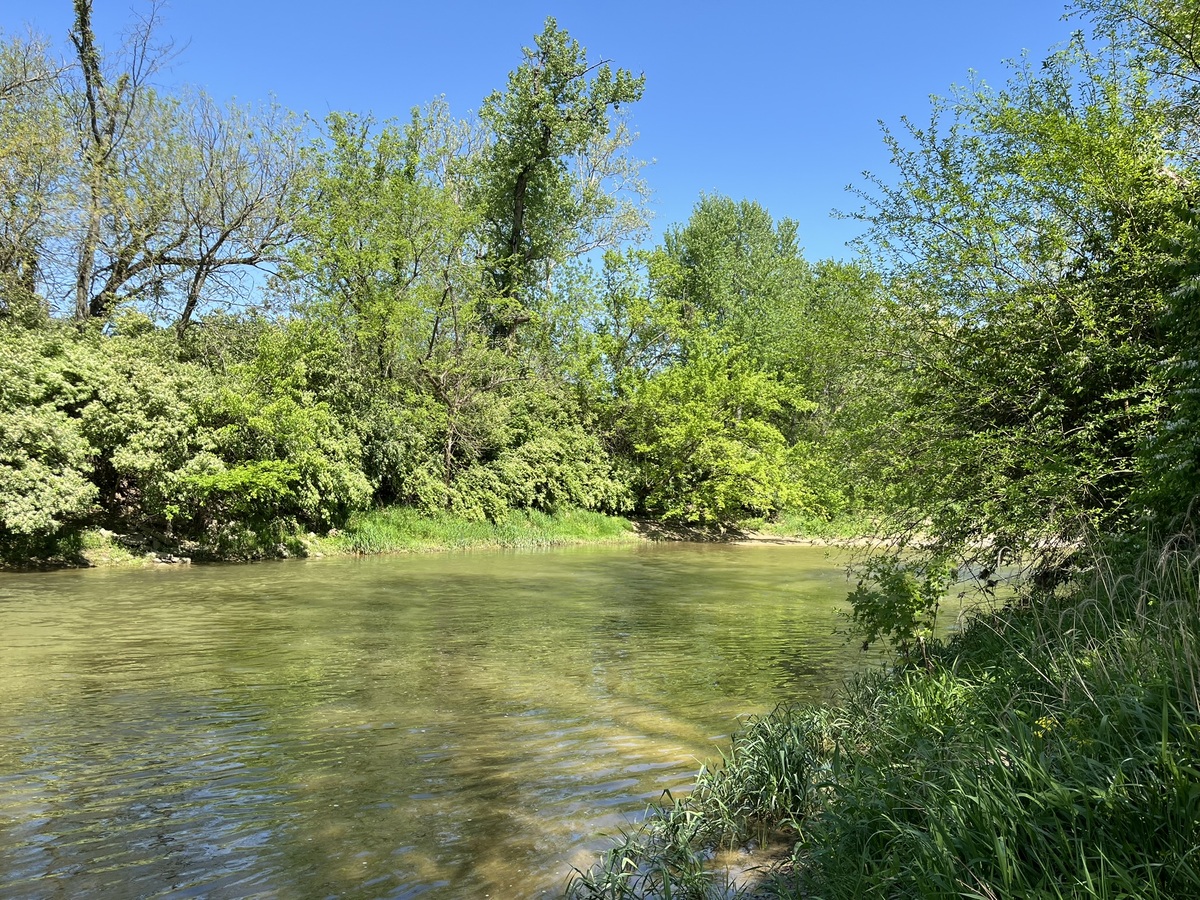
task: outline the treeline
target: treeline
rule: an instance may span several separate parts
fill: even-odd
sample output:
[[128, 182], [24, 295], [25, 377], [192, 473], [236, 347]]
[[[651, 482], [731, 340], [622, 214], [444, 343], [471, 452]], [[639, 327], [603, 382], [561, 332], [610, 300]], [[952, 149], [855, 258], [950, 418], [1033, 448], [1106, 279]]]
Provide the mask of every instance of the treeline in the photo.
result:
[[65, 62], [38, 38], [5, 38], [0, 53], [0, 545], [10, 559], [60, 553], [90, 527], [202, 543], [224, 555], [268, 550], [298, 533], [341, 527], [355, 511], [392, 504], [498, 521], [514, 510], [590, 509], [712, 526], [795, 511], [812, 521], [867, 509], [891, 537], [920, 543], [934, 560], [956, 560], [981, 550], [1052, 573], [1083, 536], [1171, 528], [1190, 510], [1197, 468], [1197, 320], [1193, 302], [1200, 238], [1194, 215], [1196, 64], [1180, 4], [1089, 0], [1081, 6], [1097, 28], [1042, 59], [1017, 61], [1005, 86], [971, 83], [936, 101], [928, 122], [906, 121], [886, 135], [894, 170], [860, 188], [861, 256], [855, 263], [805, 261], [794, 221], [774, 219], [759, 203], [708, 195], [654, 247], [646, 242], [646, 191], [625, 113], [643, 94], [642, 78], [589, 57], [552, 19], [474, 118], [460, 120], [439, 100], [394, 123], [342, 112], [315, 126], [276, 108], [222, 106], [198, 91], [152, 88], [161, 54], [151, 16], [119, 54], [96, 45], [88, 0], [78, 0]]
[[647, 195], [624, 112], [643, 94], [641, 77], [598, 63], [552, 20], [473, 119], [458, 119], [438, 100], [398, 124], [342, 112], [315, 126], [277, 108], [223, 106], [195, 89], [166, 92], [151, 86], [165, 54], [149, 16], [120, 53], [107, 54], [91, 31], [91, 2], [79, 0], [64, 62], [39, 38], [7, 38], [0, 51], [0, 541], [9, 560], [71, 554], [88, 528], [200, 544], [220, 556], [268, 552], [300, 533], [341, 527], [354, 511], [393, 504], [499, 522], [512, 510], [593, 509], [711, 526], [796, 508], [819, 520], [856, 502], [828, 448], [831, 412], [847, 402], [879, 283], [860, 266], [804, 261], [793, 221], [776, 221], [757, 203], [703, 196], [687, 224], [670, 229], [660, 247], [645, 244]]

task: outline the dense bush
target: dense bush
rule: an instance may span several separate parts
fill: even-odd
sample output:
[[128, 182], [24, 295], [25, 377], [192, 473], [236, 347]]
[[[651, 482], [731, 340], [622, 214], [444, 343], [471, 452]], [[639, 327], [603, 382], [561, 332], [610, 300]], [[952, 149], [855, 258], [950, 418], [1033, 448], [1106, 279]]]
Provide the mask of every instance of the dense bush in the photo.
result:
[[794, 474], [789, 467], [789, 444], [771, 420], [782, 408], [787, 392], [771, 375], [757, 370], [735, 355], [704, 346], [686, 360], [648, 378], [633, 391], [627, 425], [637, 469], [637, 486], [646, 510], [667, 520], [709, 524], [731, 522], [749, 516], [767, 515], [791, 504]]
[[99, 491], [91, 479], [92, 448], [82, 430], [79, 414], [88, 403], [97, 362], [89, 351], [58, 335], [47, 334], [31, 341], [25, 332], [9, 327], [0, 331], [0, 553], [11, 556], [37, 553], [59, 533], [79, 528], [91, 516]]
[[67, 331], [6, 329], [0, 336], [0, 467], [0, 540], [9, 558], [48, 553], [86, 527], [97, 526], [167, 542], [189, 539], [213, 540], [224, 528], [247, 529], [264, 537], [298, 527], [326, 529], [369, 501], [369, 490], [360, 470], [357, 443], [324, 407], [289, 396], [262, 396], [243, 367], [222, 375], [176, 357], [170, 339], [152, 329], [136, 337]]

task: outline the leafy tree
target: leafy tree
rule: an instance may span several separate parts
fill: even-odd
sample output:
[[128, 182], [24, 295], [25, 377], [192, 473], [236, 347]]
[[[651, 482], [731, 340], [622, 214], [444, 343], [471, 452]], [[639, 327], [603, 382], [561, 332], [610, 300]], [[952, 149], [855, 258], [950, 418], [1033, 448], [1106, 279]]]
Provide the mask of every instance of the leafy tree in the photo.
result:
[[49, 312], [39, 290], [39, 278], [46, 263], [45, 256], [56, 237], [54, 208], [58, 184], [68, 171], [70, 159], [65, 122], [55, 93], [59, 74], [50, 61], [46, 43], [37, 38], [13, 39], [0, 44], [0, 317], [30, 325], [43, 321]]
[[710, 332], [728, 331], [728, 340], [744, 346], [765, 366], [781, 373], [791, 371], [795, 358], [796, 342], [807, 329], [804, 317], [812, 284], [812, 271], [798, 248], [796, 222], [786, 218], [776, 223], [761, 204], [746, 200], [736, 202], [724, 196], [702, 196], [686, 225], [669, 229], [664, 238], [664, 253], [676, 266], [671, 276], [660, 278], [660, 290], [673, 294], [686, 316], [694, 317], [696, 326]]
[[1184, 217], [1184, 226], [1174, 247], [1177, 257], [1167, 269], [1178, 277], [1179, 283], [1168, 295], [1168, 307], [1164, 319], [1168, 353], [1162, 367], [1164, 409], [1157, 430], [1147, 439], [1141, 467], [1144, 477], [1137, 499], [1151, 530], [1162, 537], [1192, 528], [1200, 511], [1197, 507], [1200, 479], [1200, 316], [1197, 312], [1200, 287], [1200, 222], [1192, 211]]
[[1157, 420], [1161, 390], [1156, 365], [1164, 350], [1160, 319], [1169, 279], [1164, 278], [1162, 243], [1177, 228], [1173, 209], [1180, 199], [1180, 183], [1167, 170], [1164, 105], [1154, 100], [1144, 71], [1124, 68], [1118, 49], [1096, 57], [1078, 41], [1034, 68], [1022, 61], [1001, 91], [977, 83], [937, 102], [928, 128], [906, 121], [907, 142], [887, 133], [898, 178], [877, 181], [861, 216], [871, 227], [866, 239], [888, 279], [888, 390], [867, 397], [862, 458], [870, 475], [890, 486], [897, 515], [891, 527], [902, 536], [933, 535], [940, 553], [994, 544], [1047, 561], [1089, 529], [1118, 529], [1130, 521], [1139, 449]]
[[859, 367], [875, 297], [874, 283], [858, 266], [828, 262], [810, 267], [797, 246], [795, 223], [785, 219], [777, 223], [760, 204], [713, 196], [700, 198], [688, 223], [668, 230], [663, 247], [607, 256], [592, 346], [602, 378], [592, 378], [592, 399], [614, 452], [634, 465], [634, 486], [645, 512], [694, 522], [727, 523], [748, 516], [770, 515], [789, 507], [823, 518], [849, 505], [852, 497], [834, 454], [841, 451], [834, 424]]
[[1142, 66], [1156, 75], [1154, 86], [1167, 105], [1168, 129], [1165, 142], [1171, 154], [1161, 173], [1174, 181], [1179, 193], [1179, 228], [1165, 241], [1166, 256], [1159, 282], [1165, 282], [1164, 351], [1160, 372], [1162, 409], [1157, 429], [1145, 445], [1141, 468], [1143, 480], [1138, 499], [1150, 529], [1162, 536], [1195, 526], [1197, 511], [1197, 474], [1200, 470], [1200, 325], [1196, 310], [1197, 286], [1200, 273], [1200, 229], [1197, 217], [1196, 173], [1198, 156], [1194, 140], [1196, 121], [1195, 103], [1200, 96], [1200, 47], [1197, 43], [1200, 9], [1195, 3], [1163, 0], [1081, 0], [1077, 8], [1094, 22], [1098, 37], [1109, 37], [1130, 48]]
[[326, 317], [342, 334], [356, 367], [365, 377], [387, 380], [416, 366], [422, 359], [431, 357], [442, 344], [460, 345], [469, 338], [470, 309], [477, 272], [471, 267], [469, 245], [472, 217], [456, 201], [445, 167], [454, 165], [459, 148], [449, 146], [458, 127], [439, 103], [404, 129], [389, 123], [376, 133], [372, 119], [334, 113], [327, 119], [328, 142], [310, 149], [315, 170], [306, 207], [299, 221], [304, 240], [297, 246], [284, 273], [290, 290], [306, 291], [305, 313]]
[[474, 204], [481, 213], [483, 250], [490, 284], [497, 297], [488, 313], [494, 338], [509, 338], [528, 318], [532, 291], [548, 280], [554, 265], [596, 248], [611, 247], [644, 225], [639, 203], [644, 192], [638, 177], [639, 164], [626, 154], [633, 137], [622, 122], [613, 127], [609, 115], [641, 98], [645, 79], [624, 69], [613, 69], [607, 61], [589, 64], [585, 50], [549, 17], [533, 48], [524, 50], [524, 62], [509, 75], [506, 91], [492, 93], [481, 106], [480, 119], [487, 130], [488, 144], [476, 159]]
[[726, 524], [749, 516], [766, 515], [791, 505], [792, 491], [788, 441], [771, 422], [789, 399], [785, 386], [747, 361], [739, 351], [729, 351], [702, 337], [691, 343], [686, 360], [658, 372], [636, 386], [632, 392], [626, 426], [638, 475], [635, 485], [646, 510], [665, 519], [701, 524]]
[[[578, 411], [549, 356], [579, 321], [549, 282], [550, 266], [564, 264], [588, 247], [614, 241], [630, 217], [613, 191], [612, 178], [634, 170], [620, 155], [629, 134], [609, 127], [609, 108], [640, 95], [640, 81], [606, 66], [587, 67], [583, 50], [550, 22], [523, 67], [510, 77], [509, 91], [487, 99], [478, 124], [455, 121], [440, 102], [420, 111], [403, 127], [338, 114], [329, 118], [329, 142], [312, 150], [316, 173], [302, 228], [306, 235], [284, 276], [301, 278], [309, 314], [325, 318], [342, 337], [352, 368], [373, 388], [353, 412], [364, 427], [364, 451], [381, 499], [400, 498], [419, 505], [495, 517], [511, 506], [551, 508], [570, 498], [586, 504], [617, 502], [603, 448], [578, 428]], [[519, 309], [522, 324], [535, 320], [524, 277], [537, 268], [541, 310], [524, 346], [497, 337], [513, 334], [497, 318], [499, 309]], [[568, 158], [584, 165], [583, 174], [567, 169]], [[517, 246], [521, 260], [497, 246]]]

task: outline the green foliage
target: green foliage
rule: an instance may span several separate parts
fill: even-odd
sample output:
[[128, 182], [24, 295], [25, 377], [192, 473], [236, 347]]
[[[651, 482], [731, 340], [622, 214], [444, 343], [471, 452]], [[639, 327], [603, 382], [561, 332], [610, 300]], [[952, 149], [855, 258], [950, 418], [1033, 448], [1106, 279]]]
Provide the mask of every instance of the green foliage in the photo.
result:
[[631, 463], [634, 491], [643, 512], [675, 521], [722, 524], [792, 508], [821, 519], [846, 510], [854, 492], [839, 472], [835, 421], [860, 367], [874, 291], [869, 278], [857, 267], [826, 262], [813, 269], [799, 256], [794, 222], [775, 222], [759, 204], [716, 196], [702, 198], [687, 225], [669, 231], [663, 248], [607, 256], [591, 348], [603, 377], [592, 376], [590, 398], [615, 454]]
[[322, 530], [339, 523], [369, 500], [369, 489], [359, 468], [358, 445], [325, 407], [287, 389], [287, 379], [277, 370], [266, 379], [274, 388], [264, 394], [248, 369], [240, 366], [223, 377], [175, 357], [170, 336], [153, 330], [140, 334], [127, 319], [125, 327], [137, 336], [106, 337], [72, 332], [7, 330], [1, 334], [0, 420], [4, 425], [0, 461], [6, 471], [0, 501], [0, 542], [12, 544], [68, 538], [86, 526], [100, 524], [120, 532], [151, 535], [158, 541], [201, 539], [212, 541], [226, 528], [276, 535], [296, 527]]
[[[583, 50], [551, 22], [505, 92], [486, 101], [479, 125], [451, 120], [443, 104], [435, 104], [402, 128], [340, 115], [329, 117], [329, 142], [310, 151], [316, 171], [305, 229], [309, 237], [296, 251], [286, 274], [292, 287], [300, 286], [310, 323], [328, 328], [342, 371], [316, 390], [350, 423], [361, 441], [363, 465], [378, 503], [404, 502], [428, 512], [444, 509], [469, 518], [499, 521], [512, 509], [552, 510], [571, 505], [618, 510], [625, 505], [625, 489], [612, 477], [609, 459], [562, 382], [553, 333], [572, 328], [571, 310], [543, 305], [536, 317], [525, 289], [533, 272], [544, 294], [551, 264], [562, 264], [579, 250], [570, 242], [611, 218], [621, 204], [601, 182], [584, 184], [564, 166], [566, 157], [614, 149], [626, 138], [609, 134], [608, 105], [632, 100], [640, 89], [625, 71], [578, 74], [569, 64], [583, 59]], [[518, 323], [531, 334], [525, 348], [495, 338]], [[598, 103], [585, 117], [575, 108]]]
[[986, 537], [1034, 557], [1094, 529], [1117, 530], [1131, 522], [1139, 449], [1155, 426], [1161, 393], [1157, 364], [1164, 354], [1161, 314], [1170, 280], [1164, 269], [1163, 241], [1176, 231], [1181, 185], [1166, 168], [1167, 119], [1142, 70], [1125, 68], [1119, 49], [1097, 58], [1076, 42], [1035, 69], [1023, 60], [1003, 90], [974, 84], [937, 103], [928, 128], [906, 122], [907, 140], [887, 135], [899, 176], [894, 186], [878, 183], [862, 217], [872, 226], [867, 239], [889, 274], [885, 374], [860, 401], [862, 479], [886, 484], [895, 510], [894, 533], [926, 532], [935, 538], [940, 553], [968, 550]]
[[470, 471], [504, 486], [503, 493], [491, 492], [504, 502], [502, 507], [486, 514], [493, 519], [503, 508], [551, 511], [570, 506], [618, 511], [628, 506], [626, 491], [612, 474], [610, 462], [596, 435], [587, 429], [567, 399], [545, 390], [545, 385], [530, 384], [514, 397], [506, 411], [502, 445], [496, 448], [493, 457]]
[[665, 519], [693, 523], [727, 523], [749, 515], [767, 515], [792, 501], [788, 462], [789, 446], [770, 418], [781, 410], [788, 394], [771, 375], [755, 370], [738, 355], [696, 342], [687, 360], [658, 373], [637, 386], [631, 397], [627, 424], [638, 470], [638, 487], [646, 509]]
[[[846, 333], [873, 297], [854, 266], [809, 266], [800, 255], [794, 222], [777, 222], [757, 203], [702, 197], [689, 224], [670, 230], [662, 248], [611, 253], [597, 291], [586, 254], [615, 248], [644, 229], [644, 191], [623, 113], [643, 92], [643, 78], [604, 62], [591, 65], [583, 48], [550, 18], [503, 88], [486, 97], [476, 120], [457, 120], [439, 100], [397, 124], [339, 112], [328, 116], [324, 135], [300, 149], [294, 122], [278, 109], [218, 108], [200, 92], [156, 93], [147, 80], [158, 64], [149, 21], [131, 35], [130, 54], [107, 58], [92, 32], [90, 4], [78, 4], [72, 36], [83, 93], [51, 69], [44, 45], [12, 41], [0, 54], [4, 124], [2, 197], [10, 210], [0, 233], [1, 315], [43, 327], [47, 310], [103, 321], [102, 332], [64, 336], [63, 371], [78, 365], [79, 398], [49, 396], [38, 415], [17, 427], [16, 408], [33, 402], [11, 399], [9, 531], [53, 537], [97, 524], [164, 543], [197, 541], [235, 553], [267, 551], [299, 529], [325, 531], [369, 504], [395, 504], [499, 523], [515, 511], [633, 509], [683, 521], [721, 523], [795, 506], [821, 519], [850, 505], [827, 423], [815, 424], [849, 387]], [[236, 286], [239, 265], [277, 264], [268, 291], [286, 315], [280, 320], [219, 310]], [[40, 255], [53, 242], [75, 248], [60, 258]]]
[[358, 466], [358, 444], [321, 404], [304, 404], [291, 397], [268, 398], [231, 385], [206, 402], [203, 412], [213, 426], [209, 452], [195, 456], [181, 479], [180, 489], [190, 502], [188, 514], [197, 525], [208, 530], [225, 521], [241, 521], [256, 529], [269, 527], [273, 522], [321, 531], [345, 521], [350, 512], [367, 504], [370, 489]]
[[0, 331], [0, 555], [19, 557], [25, 550], [36, 556], [36, 549], [63, 532], [79, 528], [92, 515], [99, 490], [89, 479], [93, 451], [82, 429], [78, 413], [87, 402], [96, 361], [69, 340], [48, 334], [34, 341], [26, 331], [3, 327]]
[[478, 275], [463, 259], [473, 223], [472, 211], [456, 202], [457, 141], [466, 139], [464, 124], [452, 121], [443, 105], [435, 105], [403, 127], [390, 122], [377, 129], [373, 119], [334, 113], [327, 118], [328, 139], [307, 150], [313, 171], [308, 204], [298, 223], [305, 239], [292, 250], [281, 288], [300, 297], [307, 316], [336, 330], [345, 346], [346, 361], [362, 380], [384, 381], [407, 373], [418, 361], [429, 358], [444, 339], [456, 344], [468, 338], [471, 288]]
[[776, 223], [760, 203], [744, 200], [739, 203], [723, 196], [702, 196], [687, 224], [667, 231], [663, 249], [669, 264], [658, 273], [658, 289], [676, 301], [687, 324], [743, 347], [764, 370], [790, 375], [807, 362], [807, 343], [811, 335], [811, 322], [805, 321], [813, 291], [813, 274], [798, 248], [796, 223], [786, 218]]
[[15, 471], [7, 482], [19, 496], [24, 515], [10, 520], [8, 530], [50, 536], [98, 521], [123, 530], [166, 527], [176, 502], [174, 475], [199, 445], [194, 405], [211, 386], [203, 369], [174, 362], [149, 340], [137, 343], [121, 337], [111, 338], [52, 331], [8, 331], [4, 336], [5, 358], [10, 368], [0, 407], [8, 420], [8, 464]]
[[1168, 354], [1161, 366], [1164, 408], [1159, 428], [1145, 443], [1141, 464], [1144, 480], [1137, 499], [1151, 530], [1158, 535], [1167, 534], [1188, 527], [1197, 513], [1198, 480], [1200, 476], [1200, 306], [1200, 217], [1194, 209], [1181, 215], [1184, 227], [1172, 248], [1174, 260], [1167, 270], [1178, 279], [1178, 286], [1168, 294], [1169, 307], [1164, 322]]
[[48, 312], [38, 281], [43, 258], [58, 234], [51, 220], [54, 198], [53, 186], [59, 183], [69, 168], [69, 144], [65, 119], [56, 90], [56, 78], [47, 45], [38, 39], [5, 38], [0, 32], [0, 216], [0, 321], [7, 320], [26, 325], [37, 325], [45, 321]]
[[853, 633], [864, 638], [863, 649], [883, 639], [906, 660], [911, 660], [919, 653], [924, 655], [927, 642], [932, 639], [940, 606], [956, 574], [954, 568], [941, 561], [927, 561], [913, 565], [890, 556], [872, 558], [865, 564], [857, 586], [848, 598], [852, 608], [850, 618]]
[[[589, 249], [609, 247], [645, 226], [640, 207], [642, 189], [636, 176], [640, 164], [626, 155], [631, 136], [623, 126], [612, 127], [609, 116], [641, 98], [645, 78], [603, 62], [590, 66], [582, 46], [548, 17], [534, 47], [525, 49], [523, 62], [509, 74], [506, 89], [487, 96], [479, 112], [488, 134], [488, 146], [474, 163], [473, 204], [480, 212], [486, 268], [495, 296], [487, 313], [494, 337], [508, 337], [526, 319], [530, 292], [546, 282], [554, 266]], [[576, 160], [586, 160], [583, 178], [574, 169]]]

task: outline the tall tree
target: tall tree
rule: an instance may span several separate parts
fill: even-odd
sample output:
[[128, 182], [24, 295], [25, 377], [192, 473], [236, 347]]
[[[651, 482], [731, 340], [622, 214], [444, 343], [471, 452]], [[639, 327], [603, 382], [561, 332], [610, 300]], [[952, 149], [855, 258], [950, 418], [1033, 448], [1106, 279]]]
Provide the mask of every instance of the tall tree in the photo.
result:
[[48, 312], [38, 283], [57, 233], [55, 210], [70, 163], [67, 132], [57, 97], [57, 84], [60, 73], [50, 60], [46, 42], [33, 36], [24, 39], [12, 38], [0, 44], [0, 317], [31, 323], [45, 317]]
[[489, 313], [494, 338], [507, 339], [530, 317], [531, 291], [549, 278], [553, 265], [592, 249], [610, 247], [644, 225], [640, 203], [645, 192], [638, 177], [639, 163], [626, 153], [633, 138], [623, 122], [612, 123], [612, 114], [641, 98], [645, 79], [603, 61], [589, 64], [585, 50], [549, 17], [533, 48], [524, 50], [524, 61], [509, 75], [506, 90], [493, 92], [483, 103], [479, 116], [489, 132], [489, 144], [477, 159], [477, 203], [482, 219], [483, 247], [490, 286], [498, 297]]
[[75, 241], [74, 311], [76, 320], [109, 318], [121, 303], [139, 303], [185, 330], [206, 301], [237, 298], [239, 284], [251, 269], [273, 267], [295, 235], [292, 223], [303, 176], [297, 124], [279, 108], [221, 107], [200, 90], [166, 95], [151, 87], [150, 80], [170, 52], [170, 45], [156, 45], [157, 3], [137, 21], [126, 46], [113, 65], [106, 65], [91, 24], [92, 0], [76, 0], [72, 42], [76, 50], [78, 83], [65, 88], [78, 142], [78, 226]]
[[97, 255], [101, 248], [103, 218], [116, 199], [120, 189], [114, 184], [118, 167], [118, 154], [128, 149], [127, 140], [132, 127], [140, 123], [145, 114], [144, 107], [154, 98], [148, 81], [170, 48], [156, 48], [152, 42], [158, 7], [154, 4], [131, 33], [125, 68], [116, 71], [106, 70], [92, 25], [92, 0], [74, 0], [74, 24], [70, 37], [76, 52], [82, 85], [80, 106], [76, 110], [84, 191], [84, 232], [79, 240], [75, 286], [75, 318], [80, 321], [108, 314], [113, 302], [112, 282], [128, 264], [126, 260], [117, 258], [96, 291]]

